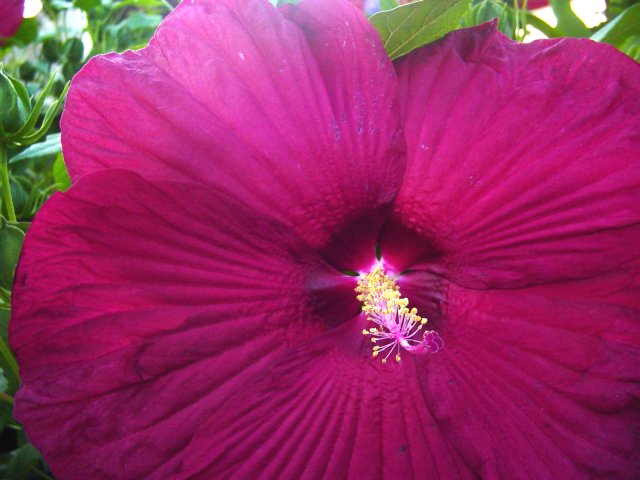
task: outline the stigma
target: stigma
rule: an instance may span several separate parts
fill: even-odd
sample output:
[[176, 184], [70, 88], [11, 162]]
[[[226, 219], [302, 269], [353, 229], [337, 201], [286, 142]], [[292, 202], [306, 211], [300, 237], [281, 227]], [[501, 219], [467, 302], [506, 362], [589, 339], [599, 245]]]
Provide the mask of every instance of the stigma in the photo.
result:
[[436, 331], [422, 329], [427, 323], [427, 318], [419, 316], [416, 308], [409, 308], [409, 299], [402, 297], [395, 277], [386, 274], [381, 264], [374, 266], [369, 273], [361, 277], [355, 290], [358, 294], [357, 299], [362, 302], [362, 311], [368, 320], [376, 326], [361, 331], [363, 335], [371, 337], [372, 346], [372, 354], [374, 358], [380, 357], [384, 365], [393, 354], [396, 362], [401, 362], [401, 354], [403, 350], [416, 354], [437, 353], [443, 346], [443, 341]]

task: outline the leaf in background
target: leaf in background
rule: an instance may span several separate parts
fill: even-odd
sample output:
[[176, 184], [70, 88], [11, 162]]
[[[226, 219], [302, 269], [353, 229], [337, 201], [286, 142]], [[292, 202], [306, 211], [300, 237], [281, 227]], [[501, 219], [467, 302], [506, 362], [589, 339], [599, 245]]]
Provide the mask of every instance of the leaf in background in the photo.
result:
[[498, 18], [498, 26], [499, 30], [511, 39], [515, 39], [516, 30], [513, 21], [513, 16], [512, 11], [505, 3], [492, 0], [481, 0], [480, 2], [474, 3], [470, 9], [463, 15], [461, 26], [468, 27], [481, 24], [490, 21], [495, 18]]
[[621, 51], [640, 63], [640, 35], [633, 35], [628, 37], [622, 44], [619, 48]]
[[618, 15], [617, 17], [594, 33], [590, 38], [596, 41], [607, 43], [615, 47], [638, 61], [640, 46], [640, 3], [631, 6]]
[[3, 368], [0, 367], [0, 392], [5, 393], [9, 385], [7, 378], [5, 377]]
[[12, 289], [12, 284], [15, 267], [18, 261], [24, 238], [24, 233], [18, 228], [8, 223], [4, 218], [0, 217], [0, 286], [8, 290]]
[[12, 457], [8, 464], [7, 471], [8, 478], [15, 480], [27, 480], [33, 472], [34, 467], [39, 467], [42, 460], [42, 458], [40, 454], [31, 443], [27, 443], [14, 452]]
[[7, 341], [7, 333], [8, 325], [10, 318], [10, 310], [8, 306], [0, 306], [0, 336], [3, 340]]
[[101, 5], [101, 0], [73, 0], [73, 5], [78, 8], [84, 11], [88, 11], [92, 9]]
[[394, 59], [406, 54], [415, 49], [432, 42], [458, 27], [461, 19], [469, 7], [470, 0], [422, 0], [397, 7], [391, 10], [377, 13], [370, 17], [371, 22], [380, 34], [386, 50], [390, 57]]
[[606, 16], [610, 21], [629, 7], [635, 4], [640, 3], [640, 0], [608, 0], [606, 3]]
[[392, 9], [400, 5], [399, 4], [396, 0], [380, 0], [380, 11], [384, 11]]
[[60, 152], [57, 156], [52, 168], [53, 177], [57, 187], [61, 191], [65, 191], [70, 187], [71, 183], [67, 168], [62, 154]]
[[109, 25], [104, 29], [108, 35], [107, 44], [108, 50], [122, 51], [128, 49], [144, 46], [147, 43], [162, 19], [162, 15], [148, 14], [137, 12], [127, 17], [126, 19], [114, 25]]
[[575, 13], [572, 8], [568, 0], [550, 0], [550, 4], [557, 19], [557, 25], [555, 28], [562, 36], [579, 37], [587, 37], [590, 35], [590, 31]]
[[10, 159], [8, 163], [13, 164], [25, 160], [31, 160], [38, 159], [45, 156], [56, 155], [62, 151], [61, 146], [60, 133], [54, 133], [46, 136], [45, 140], [41, 142], [32, 145]]

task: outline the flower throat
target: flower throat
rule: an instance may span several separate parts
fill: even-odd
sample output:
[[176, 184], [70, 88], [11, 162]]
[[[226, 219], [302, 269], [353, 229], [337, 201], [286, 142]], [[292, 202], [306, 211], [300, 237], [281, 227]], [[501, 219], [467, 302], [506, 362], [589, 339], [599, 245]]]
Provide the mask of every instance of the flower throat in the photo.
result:
[[371, 342], [375, 344], [372, 349], [372, 357], [383, 356], [382, 363], [387, 363], [388, 358], [395, 352], [395, 362], [401, 362], [401, 348], [415, 354], [435, 353], [443, 347], [443, 341], [436, 331], [424, 331], [421, 339], [422, 328], [427, 322], [427, 318], [422, 317], [417, 314], [417, 309], [408, 307], [409, 299], [402, 297], [395, 278], [386, 274], [379, 263], [367, 274], [360, 279], [355, 290], [358, 294], [357, 299], [363, 303], [362, 310], [365, 314], [368, 321], [375, 323], [375, 327], [362, 330], [362, 334], [371, 337]]

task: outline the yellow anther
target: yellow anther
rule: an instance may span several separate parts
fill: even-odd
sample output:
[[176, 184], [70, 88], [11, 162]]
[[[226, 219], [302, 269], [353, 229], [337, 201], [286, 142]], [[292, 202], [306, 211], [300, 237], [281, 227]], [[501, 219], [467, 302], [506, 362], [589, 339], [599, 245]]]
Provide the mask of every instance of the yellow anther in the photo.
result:
[[[380, 345], [373, 345], [372, 350], [372, 356], [377, 357], [381, 351], [393, 352], [397, 347], [397, 353], [394, 357], [396, 362], [401, 362], [400, 347], [405, 348], [416, 340], [412, 338], [422, 326], [427, 323], [427, 319], [418, 315], [418, 311], [416, 307], [409, 308], [409, 299], [401, 296], [395, 277], [386, 275], [382, 267], [378, 265], [372, 269], [370, 273], [365, 275], [359, 279], [356, 288], [357, 298], [362, 304], [362, 311], [366, 316], [367, 320], [375, 323], [376, 327], [362, 330], [362, 334], [371, 336], [371, 342], [375, 344], [379, 341]], [[381, 363], [386, 364], [388, 359], [384, 358]]]

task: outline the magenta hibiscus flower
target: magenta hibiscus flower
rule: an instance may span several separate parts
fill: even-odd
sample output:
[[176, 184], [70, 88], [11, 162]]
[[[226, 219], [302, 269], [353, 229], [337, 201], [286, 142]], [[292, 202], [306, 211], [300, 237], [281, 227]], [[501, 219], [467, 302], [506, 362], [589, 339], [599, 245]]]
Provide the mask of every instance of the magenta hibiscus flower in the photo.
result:
[[4, 39], [9, 38], [14, 35], [21, 23], [23, 18], [24, 0], [0, 0], [0, 42]]
[[584, 40], [549, 40], [526, 45], [513, 43], [489, 25], [458, 31], [391, 64], [374, 29], [354, 6], [339, 1], [309, 0], [278, 12], [264, 0], [184, 1], [161, 25], [147, 49], [95, 58], [74, 78], [63, 119], [63, 146], [75, 186], [47, 202], [29, 230], [16, 278], [10, 340], [20, 362], [23, 382], [14, 412], [59, 478], [202, 478], [365, 479], [448, 478], [638, 478], [640, 363], [640, 66], [611, 47]]

